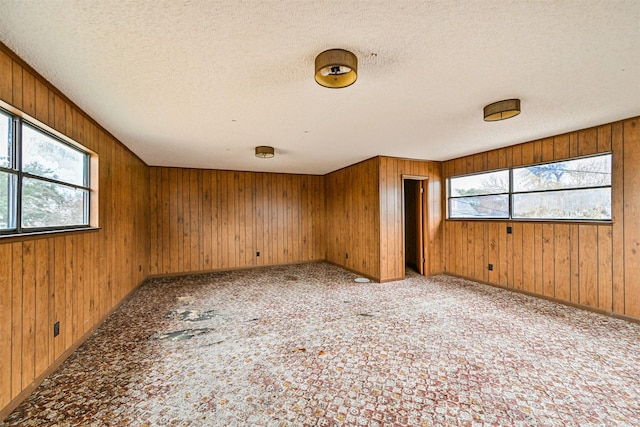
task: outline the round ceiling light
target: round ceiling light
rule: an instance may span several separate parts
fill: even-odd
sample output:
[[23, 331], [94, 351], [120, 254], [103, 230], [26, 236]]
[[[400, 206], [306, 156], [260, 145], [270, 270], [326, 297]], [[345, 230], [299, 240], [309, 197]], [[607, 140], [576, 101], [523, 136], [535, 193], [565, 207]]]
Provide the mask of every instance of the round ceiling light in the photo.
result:
[[492, 103], [484, 107], [484, 121], [497, 121], [507, 119], [513, 117], [521, 113], [520, 103], [520, 99], [509, 99]]
[[351, 85], [357, 80], [357, 68], [358, 64], [357, 57], [352, 53], [348, 51], [340, 49], [333, 49], [322, 52], [315, 59], [315, 81], [322, 86], [330, 88], [343, 88]]
[[274, 148], [269, 146], [259, 146], [255, 147], [255, 156], [259, 158], [270, 158], [274, 157]]

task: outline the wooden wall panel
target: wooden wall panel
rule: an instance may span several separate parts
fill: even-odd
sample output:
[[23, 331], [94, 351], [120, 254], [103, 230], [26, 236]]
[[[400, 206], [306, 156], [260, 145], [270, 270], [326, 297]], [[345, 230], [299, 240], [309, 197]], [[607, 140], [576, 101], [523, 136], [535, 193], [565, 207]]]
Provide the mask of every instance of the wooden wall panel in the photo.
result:
[[[6, 327], [0, 333], [0, 420], [74, 348], [80, 344], [86, 333], [99, 325], [106, 317], [148, 274], [149, 258], [148, 167], [82, 112], [68, 99], [4, 46], [0, 45], [0, 99], [35, 119], [66, 135], [98, 154], [99, 167], [99, 230], [15, 238], [0, 237], [0, 319]], [[53, 325], [60, 321], [60, 335], [53, 337]], [[112, 294], [103, 291], [112, 287], [118, 291]]]
[[328, 261], [360, 273], [379, 281], [381, 264], [386, 264], [398, 249], [392, 245], [381, 250], [381, 233], [387, 233], [392, 223], [381, 223], [381, 211], [395, 215], [393, 200], [383, 204], [378, 183], [381, 165], [378, 158], [373, 158], [331, 173], [325, 176], [326, 198], [326, 217], [327, 225], [326, 232], [327, 250], [326, 257]]
[[554, 281], [553, 279], [555, 297], [561, 300], [570, 301], [571, 269], [571, 262], [570, 257], [571, 253], [570, 238], [570, 226], [566, 224], [555, 224], [553, 261], [551, 264], [554, 270]]
[[[446, 272], [524, 291], [617, 314], [640, 318], [640, 241], [640, 172], [637, 166], [640, 162], [640, 117], [535, 141], [452, 160], [442, 164], [443, 180], [456, 174], [491, 170], [510, 165], [525, 165], [599, 153], [612, 152], [612, 224], [536, 222], [470, 221], [445, 220], [443, 232], [445, 252], [443, 258]], [[513, 225], [513, 235], [509, 238], [503, 231], [507, 225]], [[470, 245], [473, 239], [475, 250], [459, 250], [466, 245]], [[486, 266], [491, 262], [495, 271], [488, 272]], [[469, 262], [475, 262], [475, 269], [469, 269]], [[474, 230], [471, 238], [469, 234], [470, 228]], [[483, 267], [483, 275], [477, 271]], [[479, 231], [484, 226], [485, 234]], [[463, 230], [467, 228], [466, 238]], [[482, 260], [482, 254], [488, 258]]]
[[[0, 330], [0, 362], [0, 408], [8, 404], [12, 400], [11, 389], [11, 382], [12, 366], [11, 362], [12, 342], [12, 296], [13, 292], [12, 279], [12, 275], [8, 274], [0, 274], [0, 307], [0, 322], [3, 326]], [[0, 245], [0, 259], [3, 266], [12, 266], [13, 262], [12, 251], [11, 245]], [[9, 267], [8, 270], [13, 270]]]
[[[437, 162], [401, 159], [386, 157], [379, 157], [379, 207], [380, 239], [380, 274], [377, 278], [382, 281], [396, 280], [404, 278], [405, 271], [404, 260], [403, 212], [404, 208], [403, 204], [402, 183], [403, 175], [409, 175], [427, 178], [426, 194], [428, 210], [427, 215], [427, 224], [428, 244], [425, 270], [425, 274], [435, 274], [443, 271], [443, 247], [442, 230], [443, 206], [442, 202], [443, 186], [441, 177], [442, 173], [441, 165]], [[468, 164], [460, 162], [455, 167], [461, 170], [466, 170]], [[454, 250], [462, 250], [462, 244]]]
[[159, 223], [150, 229], [151, 254], [150, 274], [155, 275], [197, 272], [312, 261], [325, 259], [324, 240], [318, 223], [324, 221], [324, 189], [322, 176], [278, 174], [151, 167], [149, 173], [150, 209]]
[[624, 276], [625, 314], [636, 317], [640, 317], [640, 171], [638, 165], [640, 165], [640, 117], [625, 121], [623, 129], [624, 147], [624, 228], [623, 232], [624, 240]]

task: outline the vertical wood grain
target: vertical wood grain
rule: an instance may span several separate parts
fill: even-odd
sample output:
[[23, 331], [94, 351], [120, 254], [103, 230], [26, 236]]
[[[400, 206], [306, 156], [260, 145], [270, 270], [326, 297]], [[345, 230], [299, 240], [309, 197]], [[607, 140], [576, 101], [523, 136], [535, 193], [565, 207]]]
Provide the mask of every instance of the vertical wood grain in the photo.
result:
[[[12, 275], [11, 273], [0, 274], [0, 308], [0, 324], [4, 326], [0, 330], [0, 408], [6, 406], [12, 399], [11, 391], [12, 373], [12, 359], [11, 355], [12, 351], [12, 296], [13, 292]], [[10, 270], [13, 263], [11, 244], [0, 245], [0, 259], [4, 266], [8, 266]]]
[[49, 304], [49, 270], [48, 257], [49, 243], [46, 238], [35, 241], [34, 253], [35, 265], [35, 327], [34, 331], [35, 337], [35, 353], [34, 357], [35, 367], [34, 375], [36, 377], [43, 373], [49, 364], [49, 335], [50, 331]]
[[522, 227], [523, 239], [523, 289], [529, 292], [535, 292], [535, 246], [535, 225], [531, 223], [523, 223]]
[[513, 231], [513, 235], [512, 239], [513, 243], [513, 287], [516, 289], [523, 289], [523, 268], [525, 268], [523, 264], [523, 223], [512, 223]]
[[625, 186], [624, 177], [624, 153], [623, 124], [620, 122], [612, 124], [612, 192], [611, 196], [612, 200], [612, 219], [613, 223], [612, 236], [612, 269], [613, 303], [613, 311], [617, 313], [625, 313], [625, 267], [624, 262], [625, 258], [624, 243], [625, 245], [624, 226], [624, 190]]
[[[23, 330], [23, 304], [24, 300], [23, 273], [23, 242], [10, 244], [12, 255], [12, 266], [11, 270], [12, 274], [12, 297], [11, 344], [11, 370], [12, 374], [11, 381], [11, 396], [13, 400], [23, 389], [22, 382], [23, 360], [22, 361], [23, 341], [24, 337]], [[9, 270], [4, 273], [8, 276]]]
[[[180, 273], [232, 268], [242, 268], [257, 265], [271, 265], [325, 259], [324, 251], [316, 250], [301, 242], [305, 240], [320, 242], [324, 236], [317, 235], [323, 230], [313, 226], [313, 222], [324, 222], [323, 185], [308, 185], [309, 182], [323, 182], [323, 177], [314, 176], [243, 172], [217, 171], [171, 168], [152, 168], [148, 181], [151, 203], [159, 211], [153, 215], [166, 226], [150, 228], [151, 260], [172, 260], [159, 273]], [[322, 201], [322, 209], [318, 211], [317, 205], [309, 200]], [[257, 251], [261, 252], [260, 258], [255, 255]], [[310, 238], [307, 233], [316, 233]]]
[[579, 225], [579, 232], [580, 243], [579, 256], [579, 276], [580, 296], [579, 303], [592, 307], [598, 307], [598, 248], [597, 227], [589, 225]]
[[612, 272], [612, 227], [607, 226], [597, 226], [597, 239], [598, 249], [597, 247], [598, 258], [597, 262], [598, 270], [597, 286], [598, 290], [598, 308], [608, 311], [612, 311], [613, 307], [613, 295]]
[[[530, 292], [637, 318], [640, 311], [640, 299], [635, 297], [640, 291], [640, 281], [632, 279], [640, 276], [639, 224], [640, 210], [640, 174], [636, 165], [640, 163], [639, 117], [626, 120], [471, 155], [442, 163], [442, 179], [466, 172], [484, 172], [506, 165], [518, 166], [608, 152], [612, 152], [612, 224], [560, 223], [513, 223], [514, 233], [510, 241], [499, 234], [499, 276], [484, 270], [482, 279], [478, 273], [480, 265], [490, 263], [489, 259], [481, 260], [481, 254], [491, 258], [496, 232], [491, 222], [445, 221], [443, 225], [442, 259], [444, 271], [503, 285], [506, 277], [507, 285]], [[442, 194], [443, 213], [446, 206], [446, 195]], [[463, 247], [470, 244], [474, 240], [474, 251]], [[475, 258], [472, 269], [468, 261], [472, 254]], [[464, 253], [466, 260], [458, 258]], [[468, 235], [464, 236], [465, 223]]]
[[570, 142], [568, 133], [563, 135], [557, 136], [553, 139], [554, 143], [554, 147], [553, 160], [561, 160], [569, 158], [570, 148], [569, 150]]
[[21, 110], [23, 109], [23, 94], [22, 90], [23, 82], [23, 70], [21, 66], [14, 61], [12, 61], [12, 68], [13, 78], [12, 82], [13, 90], [13, 98], [12, 105]]
[[22, 349], [21, 353], [22, 359], [22, 388], [26, 388], [35, 378], [35, 343], [36, 295], [35, 288], [36, 284], [35, 279], [35, 243], [32, 241], [23, 242], [22, 251], [22, 264], [21, 268], [23, 292], [22, 320]]
[[11, 103], [13, 102], [13, 88], [12, 84], [13, 74], [12, 61], [10, 57], [6, 54], [0, 50], [0, 99], [6, 102]]
[[543, 283], [542, 292], [544, 296], [555, 297], [555, 226], [552, 224], [542, 224], [542, 255], [543, 259], [542, 264], [542, 271]]
[[[44, 373], [81, 339], [82, 335], [103, 320], [110, 310], [140, 283], [150, 263], [147, 227], [150, 223], [148, 186], [144, 164], [33, 71], [25, 68], [17, 57], [0, 46], [0, 97], [17, 109], [75, 140], [98, 153], [99, 172], [98, 187], [99, 231], [68, 233], [51, 237], [24, 238], [19, 242], [0, 241], [0, 257], [4, 265], [0, 272], [0, 284], [5, 291], [0, 299], [0, 319], [6, 326], [0, 335], [0, 411], [35, 381], [41, 380]], [[60, 335], [53, 338], [53, 325], [60, 321]]]
[[484, 281], [488, 280], [488, 273], [487, 266], [488, 262], [486, 257], [487, 251], [485, 248], [487, 244], [486, 236], [488, 227], [486, 223], [477, 223], [475, 227], [474, 240], [475, 264], [474, 271], [475, 269], [475, 278], [478, 280]]
[[488, 251], [488, 263], [493, 264], [493, 270], [490, 270], [488, 274], [488, 281], [492, 283], [500, 283], [501, 265], [499, 258], [500, 244], [499, 235], [500, 223], [492, 222], [489, 224]]
[[623, 128], [624, 138], [624, 240], [625, 298], [625, 314], [636, 318], [640, 317], [640, 205], [640, 171], [638, 167], [640, 163], [640, 117], [624, 121]]
[[579, 225], [573, 223], [570, 227], [570, 260], [571, 268], [570, 301], [574, 303], [579, 303], [580, 299], [580, 257], [579, 259], [581, 243], [580, 240]]
[[571, 261], [570, 256], [571, 252], [570, 231], [570, 226], [566, 224], [556, 224], [554, 232], [554, 251], [553, 258], [555, 297], [565, 301], [570, 301], [571, 269]]
[[597, 153], [598, 149], [597, 144], [597, 132], [595, 128], [592, 128], [584, 130], [578, 132], [578, 151], [580, 156], [591, 155]]
[[534, 244], [534, 292], [543, 295], [544, 293], [543, 288], [544, 280], [543, 247], [543, 224], [537, 222], [534, 226], [533, 242]]

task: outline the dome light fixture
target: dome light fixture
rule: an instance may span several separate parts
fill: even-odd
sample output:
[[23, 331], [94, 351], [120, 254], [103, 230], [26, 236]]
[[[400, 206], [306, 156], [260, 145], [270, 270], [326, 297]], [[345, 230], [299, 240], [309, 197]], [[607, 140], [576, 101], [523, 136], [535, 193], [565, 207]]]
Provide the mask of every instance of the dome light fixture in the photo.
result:
[[497, 121], [507, 119], [513, 117], [521, 113], [520, 103], [520, 99], [509, 99], [492, 103], [484, 107], [484, 121]]
[[255, 147], [255, 156], [259, 158], [273, 158], [274, 156], [274, 148], [269, 146], [259, 146]]
[[357, 80], [357, 68], [358, 64], [357, 57], [351, 52], [341, 49], [331, 49], [323, 52], [318, 55], [315, 60], [315, 79], [317, 83], [324, 87], [331, 88], [343, 88], [351, 85]]

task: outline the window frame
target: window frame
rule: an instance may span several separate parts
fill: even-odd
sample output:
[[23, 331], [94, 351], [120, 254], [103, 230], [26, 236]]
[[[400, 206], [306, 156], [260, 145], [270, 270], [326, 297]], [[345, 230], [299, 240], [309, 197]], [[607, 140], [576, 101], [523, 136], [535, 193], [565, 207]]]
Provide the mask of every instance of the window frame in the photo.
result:
[[[511, 172], [509, 168], [501, 168], [488, 171], [485, 171], [468, 174], [452, 176], [447, 178], [447, 187], [446, 191], [447, 197], [447, 219], [456, 220], [467, 220], [471, 219], [476, 220], [506, 220], [510, 219], [512, 214], [511, 209], [511, 200], [512, 178]], [[482, 175], [486, 175], [507, 170], [508, 174], [508, 187], [507, 192], [475, 194], [470, 196], [451, 196], [451, 178], [458, 178]], [[467, 199], [477, 197], [482, 197], [484, 196], [507, 196], [508, 212], [508, 216], [506, 217], [491, 216], [465, 217], [451, 217], [451, 200]]]
[[[572, 157], [568, 158], [544, 162], [540, 162], [516, 166], [466, 174], [449, 176], [446, 180], [446, 219], [453, 221], [498, 221], [521, 222], [549, 222], [572, 223], [588, 223], [613, 224], [613, 151], [607, 151], [589, 155]], [[605, 188], [610, 189], [611, 198], [610, 201], [611, 215], [609, 219], [594, 219], [582, 218], [578, 219], [570, 218], [514, 218], [513, 213], [513, 199], [515, 195], [550, 193], [564, 191], [602, 189]], [[514, 191], [514, 170], [569, 161], [604, 156], [611, 156], [611, 173], [612, 177], [610, 185], [598, 185], [583, 187], [570, 187], [544, 190]], [[508, 200], [508, 205], [509, 217], [451, 217], [451, 199], [470, 197], [476, 196], [451, 196], [451, 179], [462, 177], [479, 175], [508, 170], [509, 187]]]
[[[82, 145], [21, 112], [2, 103], [0, 109], [3, 114], [9, 116], [11, 128], [11, 163], [7, 166], [0, 166], [0, 171], [15, 177], [15, 194], [9, 193], [8, 205], [9, 209], [8, 214], [12, 228], [0, 229], [0, 238], [31, 235], [52, 232], [61, 232], [96, 228], [92, 221], [96, 194], [93, 183], [94, 172], [92, 168], [96, 155]], [[83, 192], [83, 224], [29, 227], [22, 224], [23, 212], [23, 182], [25, 178]], [[22, 159], [23, 144], [22, 135], [23, 126], [29, 126], [32, 130], [52, 139], [55, 143], [60, 144], [81, 154], [83, 159], [83, 184], [79, 185], [54, 178], [37, 175], [23, 170]]]

